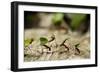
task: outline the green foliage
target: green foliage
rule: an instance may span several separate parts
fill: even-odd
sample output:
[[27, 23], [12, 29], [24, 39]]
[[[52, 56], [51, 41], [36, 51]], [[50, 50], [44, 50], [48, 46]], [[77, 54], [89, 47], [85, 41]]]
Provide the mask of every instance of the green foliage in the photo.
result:
[[40, 37], [40, 45], [43, 45], [47, 43], [48, 41], [48, 39], [44, 37]]
[[71, 24], [71, 28], [74, 30], [76, 30], [85, 18], [86, 16], [86, 14], [72, 14], [74, 13], [70, 14], [71, 16], [71, 21], [72, 19]]
[[32, 39], [25, 39], [24, 42], [24, 46], [27, 47], [32, 41]]
[[60, 26], [63, 19], [64, 15], [63, 13], [55, 13], [52, 19], [52, 23], [56, 26]]

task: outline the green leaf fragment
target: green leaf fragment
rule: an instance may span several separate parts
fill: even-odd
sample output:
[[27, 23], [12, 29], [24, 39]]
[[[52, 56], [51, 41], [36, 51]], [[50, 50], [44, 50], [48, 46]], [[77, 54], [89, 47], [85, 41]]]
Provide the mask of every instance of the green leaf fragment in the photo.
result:
[[40, 45], [43, 45], [47, 43], [48, 41], [48, 39], [44, 37], [40, 37]]
[[80, 44], [79, 43], [75, 45], [76, 49]]
[[32, 44], [30, 43], [34, 40], [32, 39], [25, 39], [24, 42], [24, 46], [26, 47], [30, 44]]

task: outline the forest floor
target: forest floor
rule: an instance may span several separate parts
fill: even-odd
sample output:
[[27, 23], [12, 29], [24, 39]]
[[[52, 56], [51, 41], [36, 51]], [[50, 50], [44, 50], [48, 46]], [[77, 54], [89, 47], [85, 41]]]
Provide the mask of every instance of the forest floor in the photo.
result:
[[[25, 31], [24, 35], [25, 37], [23, 38], [28, 39], [26, 38], [30, 39], [32, 38], [35, 40], [28, 46], [30, 47], [25, 47], [24, 52], [24, 60], [25, 62], [38, 61], [43, 61], [58, 60], [74, 59], [86, 59], [90, 58], [90, 35], [88, 31], [86, 34], [82, 35], [80, 35], [76, 32], [72, 32], [64, 33], [64, 31], [59, 30], [55, 30], [39, 29], [28, 29], [26, 30]], [[50, 50], [49, 50], [44, 47], [40, 45], [40, 41], [39, 38], [41, 37], [45, 37], [49, 39], [51, 39], [52, 34], [53, 35], [55, 36], [55, 40], [46, 44], [47, 45], [50, 47]], [[63, 43], [67, 46], [60, 46], [62, 42]], [[75, 45], [78, 44], [80, 45], [76, 48]], [[64, 43], [64, 41], [66, 38], [67, 40]]]

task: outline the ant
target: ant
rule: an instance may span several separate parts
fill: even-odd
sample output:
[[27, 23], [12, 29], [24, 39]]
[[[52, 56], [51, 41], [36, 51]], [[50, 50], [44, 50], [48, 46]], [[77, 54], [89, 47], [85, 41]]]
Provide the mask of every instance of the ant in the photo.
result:
[[69, 39], [65, 39], [60, 45], [61, 46], [65, 46], [63, 47], [67, 48], [68, 52], [69, 51], [69, 47], [66, 45], [65, 44], [66, 40], [67, 40]]
[[75, 52], [76, 55], [80, 54], [80, 51], [78, 47], [80, 44], [76, 44], [75, 47], [75, 48], [77, 52], [76, 54]]

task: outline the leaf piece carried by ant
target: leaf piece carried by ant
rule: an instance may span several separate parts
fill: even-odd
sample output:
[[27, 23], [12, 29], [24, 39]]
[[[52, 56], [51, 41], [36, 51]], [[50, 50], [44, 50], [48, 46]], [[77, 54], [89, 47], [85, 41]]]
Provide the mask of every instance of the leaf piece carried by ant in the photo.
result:
[[79, 43], [75, 45], [75, 50], [76, 50], [75, 54], [77, 55], [80, 54], [80, 51], [78, 47], [80, 44]]
[[48, 41], [48, 39], [44, 37], [40, 37], [40, 45], [43, 45], [47, 43]]
[[24, 42], [24, 46], [26, 47], [34, 41], [34, 39], [32, 38], [30, 39], [25, 39]]

